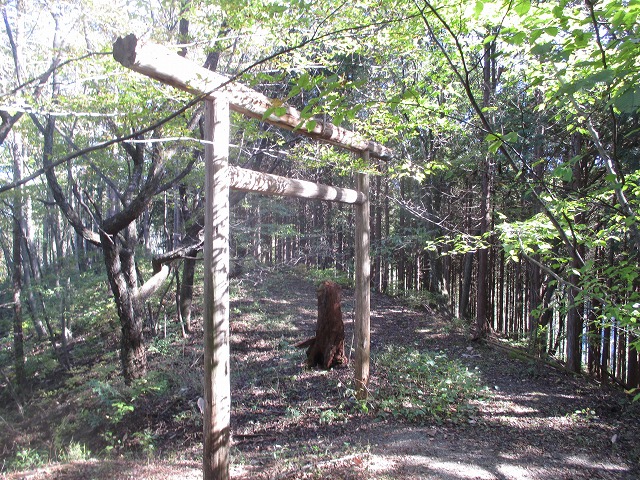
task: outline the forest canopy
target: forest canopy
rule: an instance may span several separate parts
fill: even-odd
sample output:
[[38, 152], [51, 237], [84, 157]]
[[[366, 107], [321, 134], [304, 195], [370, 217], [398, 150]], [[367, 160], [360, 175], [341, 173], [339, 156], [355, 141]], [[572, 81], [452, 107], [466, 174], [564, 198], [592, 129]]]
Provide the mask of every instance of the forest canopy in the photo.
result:
[[[24, 381], [24, 335], [51, 346], [60, 364], [68, 366], [67, 345], [76, 327], [65, 312], [73, 294], [65, 279], [92, 269], [105, 275], [121, 334], [120, 357], [122, 374], [128, 382], [147, 374], [145, 335], [152, 336], [163, 308], [187, 335], [191, 332], [194, 273], [202, 250], [203, 188], [202, 104], [193, 97], [123, 68], [110, 55], [114, 40], [133, 31], [143, 39], [164, 45], [194, 62], [251, 87], [273, 99], [277, 116], [281, 105], [294, 105], [309, 122], [327, 121], [355, 131], [394, 150], [394, 159], [365, 165], [356, 157], [258, 121], [232, 115], [231, 161], [234, 166], [350, 188], [354, 171], [371, 172], [372, 289], [437, 306], [471, 325], [478, 339], [492, 332], [522, 342], [534, 355], [559, 359], [572, 371], [581, 371], [634, 388], [640, 385], [637, 345], [640, 316], [640, 280], [638, 276], [640, 189], [640, 1], [615, 0], [575, 2], [390, 0], [349, 2], [322, 1], [126, 1], [98, 2], [14, 0], [2, 6], [4, 42], [0, 48], [0, 282], [0, 334], [12, 337], [16, 382]], [[231, 249], [235, 265], [303, 265], [353, 274], [353, 213], [336, 205], [277, 200], [237, 192], [232, 195]], [[177, 301], [170, 306], [150, 294], [174, 289]]]

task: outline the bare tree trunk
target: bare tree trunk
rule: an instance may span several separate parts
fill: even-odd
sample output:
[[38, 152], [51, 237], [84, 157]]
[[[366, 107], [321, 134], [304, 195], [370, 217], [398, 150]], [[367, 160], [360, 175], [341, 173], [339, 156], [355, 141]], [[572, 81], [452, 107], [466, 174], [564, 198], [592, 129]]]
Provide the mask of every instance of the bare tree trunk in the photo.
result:
[[[579, 291], [575, 286], [579, 285], [581, 279], [579, 274], [575, 273], [569, 276], [568, 301], [567, 324], [566, 322], [567, 334], [566, 359], [568, 370], [579, 373], [582, 365], [582, 350], [581, 346], [584, 309], [584, 303], [576, 301]], [[588, 174], [583, 171], [581, 159], [573, 164], [571, 187], [579, 194], [588, 182]], [[573, 241], [572, 262], [573, 271], [577, 272], [582, 267], [584, 255], [584, 247], [575, 237]], [[570, 157], [574, 158], [582, 153], [582, 138], [580, 133], [573, 133]], [[578, 226], [586, 223], [586, 216], [584, 212], [578, 212], [574, 218], [574, 225]]]
[[128, 383], [137, 378], [143, 377], [147, 371], [146, 350], [144, 345], [143, 330], [144, 312], [142, 306], [136, 297], [137, 287], [137, 277], [132, 250], [134, 245], [119, 246], [119, 241], [103, 232], [101, 234], [102, 246], [107, 274], [120, 319], [122, 334], [120, 356], [124, 379]]
[[[606, 325], [603, 330], [602, 355], [600, 365], [600, 376], [603, 382], [607, 382], [609, 378], [609, 369], [612, 331], [610, 322], [606, 322]], [[614, 266], [615, 254], [615, 242], [612, 238], [608, 243], [607, 256], [607, 260], [608, 266], [612, 268]], [[609, 289], [612, 285], [612, 278], [610, 275], [606, 282]], [[612, 368], [612, 373], [615, 373], [615, 359]], [[615, 337], [614, 339], [614, 346], [615, 344]]]
[[[477, 254], [478, 258], [477, 271], [477, 290], [476, 327], [475, 338], [483, 338], [489, 331], [489, 320], [488, 313], [489, 305], [488, 248], [479, 248]], [[481, 237], [488, 232], [490, 205], [489, 176], [490, 162], [485, 160], [482, 176], [481, 210], [480, 231]]]
[[473, 268], [473, 262], [474, 254], [471, 252], [467, 252], [464, 257], [463, 268], [462, 285], [460, 291], [459, 316], [462, 318], [469, 318], [469, 306], [471, 294], [471, 288]]
[[[488, 248], [478, 248], [477, 288], [476, 327], [475, 338], [483, 338], [489, 332], [489, 298], [490, 294], [489, 287], [489, 263]], [[491, 159], [487, 155], [481, 167], [482, 180], [480, 206], [480, 236], [484, 237], [489, 230], [491, 210], [491, 188], [492, 166]], [[490, 51], [495, 48], [495, 41], [484, 44], [483, 83], [483, 106], [489, 108], [496, 84], [492, 80], [495, 70], [495, 65]]]
[[[540, 310], [542, 306], [543, 299], [542, 284], [542, 273], [540, 267], [534, 262], [529, 262], [528, 266], [530, 270], [529, 281], [530, 300], [529, 317], [530, 339], [529, 347], [531, 352], [535, 354], [543, 354], [546, 348], [544, 337], [538, 329], [542, 326], [540, 320], [541, 314]], [[534, 188], [537, 192], [542, 192], [541, 183], [543, 179], [545, 166], [542, 160], [544, 157], [544, 139], [545, 127], [544, 122], [539, 122], [536, 128], [536, 136], [534, 148], [534, 158], [536, 162], [532, 172]], [[537, 90], [533, 93], [537, 103], [542, 103], [543, 100], [541, 90]], [[541, 210], [538, 205], [534, 206], [536, 213]]]
[[[568, 307], [566, 327], [567, 328], [566, 345], [566, 365], [569, 370], [575, 372], [579, 372], [581, 368], [581, 352], [582, 308], [582, 304], [575, 301], [578, 293], [574, 287], [568, 286]], [[571, 275], [568, 279], [573, 286], [580, 281], [578, 275]], [[574, 268], [577, 268], [575, 264], [574, 262]]]
[[372, 283], [376, 291], [381, 292], [382, 276], [381, 270], [382, 264], [381, 252], [382, 240], [382, 215], [381, 182], [381, 175], [377, 175], [375, 179], [375, 195], [374, 218], [374, 225], [372, 239], [372, 245], [375, 245], [375, 253], [372, 262]]
[[193, 294], [193, 286], [195, 274], [195, 269], [196, 259], [191, 257], [185, 259], [183, 263], [183, 275], [180, 290], [180, 302], [179, 309], [185, 331], [187, 334], [192, 332], [191, 319], [191, 310]]
[[[13, 271], [12, 275], [13, 279], [13, 346], [15, 375], [17, 383], [20, 389], [24, 387], [26, 379], [25, 374], [24, 339], [21, 294], [22, 296], [22, 261], [21, 246], [23, 241], [22, 218], [22, 203], [23, 205], [22, 187], [16, 187], [14, 194], [14, 199], [12, 208], [13, 224], [13, 249], [12, 253]], [[23, 158], [21, 149], [16, 142], [13, 151], [13, 178], [14, 182], [20, 181], [22, 177]]]
[[[384, 228], [385, 238], [389, 239], [390, 233], [390, 212], [389, 189], [389, 182], [387, 178], [384, 183]], [[389, 258], [385, 257], [382, 262], [382, 270], [381, 288], [383, 292], [387, 292], [389, 285]]]
[[636, 336], [630, 333], [629, 336], [628, 357], [627, 360], [627, 383], [626, 381], [627, 388], [635, 388], [640, 386], [640, 365], [638, 359], [638, 352], [632, 344], [638, 340]]
[[[30, 271], [32, 266], [27, 261], [23, 261], [24, 285], [26, 289], [28, 307], [36, 332], [39, 341], [43, 339], [46, 335], [45, 327], [42, 322], [33, 291], [32, 276]], [[27, 252], [26, 241], [22, 248]]]

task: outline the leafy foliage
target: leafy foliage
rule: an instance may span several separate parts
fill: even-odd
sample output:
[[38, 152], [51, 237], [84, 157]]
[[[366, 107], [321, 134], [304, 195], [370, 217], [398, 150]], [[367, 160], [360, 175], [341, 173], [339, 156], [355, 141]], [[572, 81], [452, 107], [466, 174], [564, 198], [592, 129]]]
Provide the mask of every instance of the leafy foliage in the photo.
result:
[[336, 268], [328, 269], [310, 268], [307, 273], [310, 279], [317, 283], [327, 280], [334, 281], [344, 288], [353, 288], [354, 284], [354, 279], [347, 274], [346, 272], [337, 270]]
[[390, 415], [418, 423], [449, 420], [459, 421], [470, 415], [474, 411], [469, 401], [480, 396], [484, 391], [477, 374], [469, 370], [458, 361], [448, 359], [445, 353], [422, 352], [410, 347], [394, 347], [388, 348], [375, 359], [376, 374], [380, 377], [380, 384], [372, 402], [377, 412], [382, 416]]

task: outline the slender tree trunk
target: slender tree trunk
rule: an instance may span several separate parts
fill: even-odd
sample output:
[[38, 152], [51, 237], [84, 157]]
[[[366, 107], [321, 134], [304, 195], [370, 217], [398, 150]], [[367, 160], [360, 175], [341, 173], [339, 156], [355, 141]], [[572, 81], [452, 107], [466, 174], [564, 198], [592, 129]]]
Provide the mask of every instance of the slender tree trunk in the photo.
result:
[[[483, 338], [489, 332], [489, 299], [490, 295], [489, 286], [489, 261], [488, 248], [479, 248], [478, 253], [476, 327], [475, 338]], [[481, 168], [482, 179], [480, 205], [480, 235], [484, 236], [489, 231], [491, 206], [491, 184], [492, 166], [490, 158], [486, 156]], [[484, 45], [483, 84], [483, 107], [489, 107], [492, 102], [492, 95], [495, 90], [495, 84], [492, 80], [492, 74], [495, 70], [495, 64], [491, 55], [492, 45], [495, 49], [495, 42], [489, 42]]]
[[464, 255], [462, 278], [462, 283], [460, 293], [459, 316], [462, 318], [469, 318], [469, 305], [471, 294], [471, 290], [473, 267], [473, 261], [474, 255], [472, 252], [468, 252]]
[[191, 319], [191, 310], [193, 294], [193, 286], [195, 275], [195, 271], [196, 259], [191, 257], [184, 259], [183, 268], [183, 276], [180, 291], [180, 303], [179, 308], [185, 331], [187, 334], [192, 332]]
[[373, 235], [375, 250], [372, 266], [372, 282], [377, 292], [381, 291], [382, 283], [382, 275], [381, 271], [382, 261], [381, 253], [382, 249], [382, 216], [381, 183], [382, 182], [381, 175], [377, 175], [375, 179], [375, 193], [374, 216], [374, 222]]
[[[582, 350], [581, 346], [583, 322], [584, 307], [583, 303], [576, 300], [579, 292], [577, 288], [570, 286], [568, 289], [568, 304], [567, 322], [566, 326], [567, 330], [567, 344], [566, 349], [567, 367], [570, 371], [577, 372], [581, 371], [582, 359]], [[571, 186], [578, 194], [588, 184], [588, 178], [581, 167], [582, 161], [574, 162]], [[582, 267], [582, 262], [581, 258], [584, 258], [584, 247], [575, 238], [572, 253], [572, 264], [573, 270], [577, 272]], [[579, 133], [575, 133], [572, 139], [571, 157], [574, 158], [582, 153], [582, 139]], [[584, 212], [578, 212], [574, 218], [574, 224], [577, 226], [585, 224], [586, 217]], [[581, 279], [578, 273], [570, 275], [569, 280], [570, 284], [575, 286], [579, 285]]]
[[625, 381], [626, 359], [626, 354], [627, 342], [626, 344], [627, 335], [625, 331], [618, 328], [617, 348], [616, 357], [617, 357], [616, 368], [616, 377], [620, 380], [624, 382]]
[[[389, 189], [389, 183], [388, 179], [385, 179], [384, 186], [384, 226], [385, 238], [390, 238], [390, 212]], [[390, 261], [389, 254], [386, 254], [382, 264], [382, 270], [381, 288], [383, 292], [387, 292], [389, 287]]]
[[627, 388], [635, 388], [640, 386], [640, 367], [638, 359], [638, 354], [637, 350], [633, 347], [632, 343], [638, 340], [635, 335], [629, 334], [629, 342], [627, 360], [627, 383], [626, 381]]
[[[530, 347], [530, 352], [541, 354], [545, 352], [544, 338], [539, 329], [540, 325], [541, 309], [543, 300], [542, 285], [542, 275], [540, 267], [533, 262], [529, 262], [528, 267], [530, 271], [529, 280], [529, 291], [530, 305], [529, 309]], [[533, 169], [531, 180], [534, 185], [534, 190], [540, 194], [542, 190], [541, 186], [545, 167], [543, 162], [544, 152], [544, 140], [545, 126], [544, 122], [539, 122], [536, 128], [536, 135], [534, 149], [534, 155], [535, 165]], [[539, 89], [534, 92], [535, 101], [539, 104], [543, 102], [542, 92]], [[541, 210], [539, 205], [534, 205], [536, 214]]]
[[[26, 289], [28, 310], [31, 316], [38, 339], [40, 342], [46, 335], [45, 327], [42, 322], [33, 291], [32, 276], [30, 271], [31, 267], [27, 261], [23, 261], [24, 285]], [[27, 252], [26, 244], [21, 247]]]
[[[23, 327], [22, 304], [21, 298], [22, 292], [22, 259], [21, 246], [23, 241], [22, 218], [22, 206], [23, 200], [22, 191], [22, 187], [16, 187], [14, 194], [14, 200], [12, 208], [13, 224], [13, 248], [12, 255], [13, 271], [12, 275], [13, 279], [13, 346], [15, 377], [19, 388], [22, 389], [26, 383], [25, 372], [24, 340]], [[17, 147], [17, 142], [14, 146], [13, 159], [13, 178], [14, 182], [20, 181], [22, 177], [23, 160], [22, 149]]]
[[[581, 304], [576, 301], [578, 291], [572, 287], [568, 287], [568, 307], [566, 329], [567, 327], [566, 348], [566, 363], [569, 370], [575, 372], [579, 372], [581, 368], [581, 331], [582, 327], [581, 308]], [[577, 284], [580, 280], [578, 275], [571, 275], [569, 281], [573, 284]]]
[[[488, 311], [489, 307], [488, 248], [479, 248], [477, 255], [478, 258], [477, 269], [476, 327], [475, 338], [483, 338], [489, 332], [489, 322]], [[485, 161], [482, 176], [481, 206], [480, 235], [482, 236], [488, 232], [490, 206], [489, 173], [490, 165], [489, 160]]]
[[[22, 255], [21, 248], [23, 240], [23, 190], [21, 186], [15, 189], [12, 208], [13, 226], [12, 230], [13, 244], [12, 253], [13, 319], [13, 346], [15, 375], [18, 389], [22, 390], [26, 384], [25, 371], [24, 341], [22, 307], [21, 299], [22, 291]], [[22, 83], [22, 69], [20, 64], [22, 56], [22, 24], [21, 17], [25, 11], [24, 1], [18, 0], [15, 5], [19, 18], [16, 26], [13, 39], [9, 26], [5, 9], [3, 12], [7, 33], [11, 41], [12, 51], [15, 68], [15, 74], [18, 84]], [[15, 141], [13, 147], [13, 179], [16, 183], [22, 179], [23, 164], [25, 151], [20, 133], [14, 132]], [[1, 122], [11, 128], [21, 117], [16, 115], [10, 122]], [[4, 130], [1, 135], [0, 144], [4, 142], [9, 130]]]
[[592, 304], [589, 309], [589, 314], [587, 318], [588, 322], [588, 366], [588, 372], [592, 375], [600, 377], [600, 362], [601, 356], [602, 330], [599, 325], [596, 313], [602, 309], [597, 300], [592, 300]]
[[59, 270], [56, 276], [56, 289], [59, 293], [59, 309], [61, 353], [60, 359], [64, 368], [68, 368], [70, 365], [69, 352], [69, 341], [73, 338], [67, 320], [67, 303], [70, 285], [70, 280], [68, 277], [65, 285], [61, 284], [60, 279], [62, 271]]
[[[609, 366], [611, 351], [611, 342], [612, 330], [609, 322], [606, 322], [606, 325], [603, 330], [602, 353], [600, 367], [600, 376], [603, 382], [607, 382], [609, 379]], [[607, 252], [607, 262], [609, 267], [613, 269], [615, 257], [615, 242], [612, 238], [609, 242]], [[612, 286], [612, 279], [610, 276], [607, 280], [607, 285], [610, 289]], [[612, 373], [615, 373], [615, 361], [612, 369]], [[615, 338], [614, 340], [614, 347], [615, 345]]]

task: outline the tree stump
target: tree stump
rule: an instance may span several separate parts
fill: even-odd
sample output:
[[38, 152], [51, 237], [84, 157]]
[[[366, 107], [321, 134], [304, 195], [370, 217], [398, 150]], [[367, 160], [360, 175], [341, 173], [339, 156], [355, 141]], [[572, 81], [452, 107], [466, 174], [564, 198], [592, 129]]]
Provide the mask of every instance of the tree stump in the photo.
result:
[[321, 283], [317, 291], [318, 305], [318, 317], [315, 337], [311, 338], [295, 345], [299, 348], [307, 347], [307, 365], [311, 367], [320, 366], [326, 370], [338, 365], [346, 365], [348, 360], [344, 352], [344, 325], [341, 310], [341, 289], [337, 283], [328, 280]]

